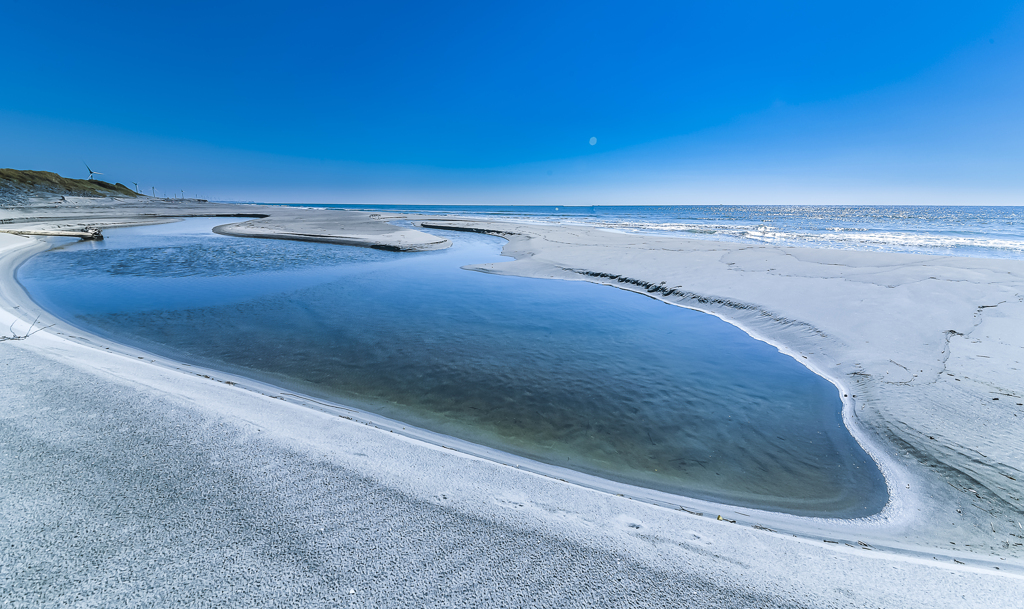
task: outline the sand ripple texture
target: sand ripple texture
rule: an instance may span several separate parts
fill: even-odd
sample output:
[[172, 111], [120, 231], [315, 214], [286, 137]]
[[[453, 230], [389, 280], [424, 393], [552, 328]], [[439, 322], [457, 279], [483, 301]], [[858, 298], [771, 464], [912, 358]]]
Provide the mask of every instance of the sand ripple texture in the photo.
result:
[[[614, 606], [681, 607], [1005, 606], [1016, 580], [834, 553], [827, 549], [572, 487], [480, 460], [462, 459], [375, 429], [266, 398], [245, 395], [215, 382], [167, 372], [146, 374], [147, 365], [104, 353], [93, 358], [96, 369], [34, 352], [31, 345], [0, 344], [0, 372], [7, 380], [0, 409], [0, 542], [5, 547], [0, 575], [0, 595], [14, 607], [102, 606], [297, 607], [403, 607], [407, 606], [570, 607]], [[906, 577], [931, 590], [925, 606], [900, 584]], [[111, 365], [135, 380], [115, 378]], [[64, 356], [85, 348], [70, 344]]]

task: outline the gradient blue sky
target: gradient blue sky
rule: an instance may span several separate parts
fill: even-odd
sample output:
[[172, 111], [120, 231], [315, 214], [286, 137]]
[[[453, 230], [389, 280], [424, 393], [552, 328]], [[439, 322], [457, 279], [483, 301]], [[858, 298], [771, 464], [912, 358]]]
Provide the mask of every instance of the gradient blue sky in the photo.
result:
[[52, 170], [71, 177], [86, 177], [83, 160], [114, 181], [217, 199], [354, 203], [567, 204], [842, 203], [1024, 204], [1024, 4], [1017, 2], [800, 2], [533, 3], [117, 2], [57, 2], [0, 0], [2, 71], [0, 75], [0, 166]]

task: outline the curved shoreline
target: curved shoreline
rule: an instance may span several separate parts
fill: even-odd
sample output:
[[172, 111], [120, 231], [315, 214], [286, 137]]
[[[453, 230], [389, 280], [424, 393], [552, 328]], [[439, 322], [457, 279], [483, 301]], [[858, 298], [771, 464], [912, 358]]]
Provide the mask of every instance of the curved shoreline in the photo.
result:
[[[548, 464], [410, 425], [357, 408], [316, 398], [243, 376], [170, 359], [96, 335], [54, 316], [34, 302], [14, 278], [17, 267], [31, 257], [54, 246], [36, 239], [33, 244], [8, 255], [0, 249], [0, 297], [5, 308], [12, 304], [21, 311], [31, 311], [58, 335], [129, 357], [146, 360], [149, 364], [227, 383], [238, 389], [331, 413], [344, 412], [343, 416], [355, 421], [474, 458], [479, 458], [580, 487], [709, 518], [723, 518], [729, 522], [812, 540], [824, 537], [833, 541], [850, 544], [867, 542], [871, 547], [913, 556], [923, 556], [929, 552], [900, 544], [886, 543], [884, 529], [901, 526], [900, 517], [908, 513], [904, 506], [912, 499], [897, 487], [912, 479], [907, 472], [898, 470], [898, 464], [886, 457], [859, 424], [852, 428], [854, 400], [843, 398], [843, 419], [848, 431], [873, 459], [885, 478], [889, 493], [888, 500], [880, 513], [852, 519], [794, 515], [789, 513], [726, 504], [673, 494], [614, 481], [562, 467]], [[756, 340], [771, 344], [835, 385], [842, 393], [847, 391], [839, 381], [811, 364], [796, 357], [796, 352], [763, 336], [755, 330], [716, 311], [683, 305], [626, 287], [604, 284], [660, 300], [668, 304], [696, 310], [713, 315], [739, 328]], [[171, 223], [179, 218], [167, 218]]]
[[[896, 403], [877, 389], [903, 388], [904, 412], [917, 416], [929, 412], [934, 396], [910, 393], [917, 377], [892, 383], [872, 369], [872, 359], [890, 367], [907, 368], [885, 356], [885, 349], [894, 347], [920, 359], [911, 349], [929, 348], [899, 326], [901, 314], [889, 311], [871, 321], [897, 339], [891, 347], [856, 347], [855, 342], [873, 343], [880, 337], [862, 333], [843, 319], [839, 327], [826, 315], [827, 327], [813, 321], [829, 306], [862, 319], [871, 309], [858, 310], [849, 306], [865, 295], [860, 285], [891, 301], [869, 281], [861, 280], [863, 268], [873, 276], [903, 272], [880, 287], [888, 291], [905, 282], [951, 275], [958, 278], [967, 272], [993, 274], [995, 283], [957, 288], [967, 307], [960, 307], [961, 322], [974, 323], [989, 306], [970, 309], [970, 300], [985, 302], [987, 292], [1018, 294], [1002, 303], [1024, 302], [1024, 262], [999, 259], [962, 259], [884, 253], [746, 246], [738, 244], [620, 234], [616, 235], [581, 228], [446, 218], [415, 221], [421, 227], [486, 232], [509, 240], [504, 253], [515, 261], [466, 267], [483, 272], [584, 281], [608, 285], [721, 317], [757, 339], [773, 344], [840, 388], [844, 401], [844, 423], [885, 473], [893, 502], [882, 512], [920, 539], [943, 535], [914, 521], [956, 507], [957, 517], [966, 521], [967, 508], [955, 498], [960, 489], [983, 498], [975, 489], [1005, 486], [1000, 481], [1020, 486], [1011, 461], [985, 461], [996, 466], [984, 482], [972, 471], [963, 483], [956, 480], [965, 470], [945, 457], [916, 446], [903, 421], [898, 432], [887, 420]], [[976, 529], [1010, 537], [1008, 548], [1014, 549], [1022, 508], [1008, 505], [1016, 496], [1013, 488], [993, 498], [996, 514], [1003, 505], [1003, 532], [992, 521], [993, 504], [972, 514]], [[960, 412], [952, 426], [960, 433], [977, 430], [979, 442], [990, 439], [987, 430], [963, 417], [977, 408]], [[950, 326], [942, 325], [936, 334], [944, 335], [942, 380], [958, 376], [948, 370], [950, 336], [967, 336], [971, 332], [941, 331]], [[824, 302], [809, 288], [816, 283], [827, 289], [840, 287], [851, 293], [844, 301], [836, 297]], [[914, 311], [910, 328], [919, 332], [934, 328], [933, 312]], [[756, 267], [793, 267], [772, 276], [761, 270], [734, 272], [736, 262]], [[938, 466], [955, 477], [941, 482], [927, 469]], [[1012, 454], [1019, 453], [1019, 444], [1007, 438], [1002, 445]], [[1011, 353], [1001, 346], [1004, 361], [1013, 358], [1014, 341], [1008, 340]], [[792, 295], [780, 292], [785, 281], [796, 287]], [[1024, 386], [1017, 382], [1017, 402], [1024, 401]], [[926, 301], [919, 304], [933, 310], [946, 304]], [[1009, 310], [1024, 320], [1024, 307]], [[842, 275], [847, 271], [858, 281], [854, 285]], [[940, 309], [939, 323], [956, 327], [954, 320], [942, 321]], [[1010, 408], [1008, 424], [1019, 420]], [[977, 389], [992, 391], [992, 380]], [[1016, 282], [996, 278], [1007, 272]], [[772, 260], [768, 266], [756, 260], [762, 256]], [[1003, 395], [1014, 395], [1014, 389], [1002, 389]], [[777, 310], [780, 305], [803, 312]], [[718, 263], [722, 271], [707, 268]], [[1013, 376], [1001, 378], [1013, 384]]]
[[731, 318], [718, 310], [680, 303], [640, 290], [607, 282], [589, 279], [585, 281], [626, 291], [657, 300], [666, 304], [697, 311], [713, 316], [740, 329], [752, 338], [773, 346], [782, 353], [789, 356], [812, 372], [828, 381], [838, 389], [843, 406], [841, 412], [845, 429], [871, 458], [880, 471], [886, 482], [888, 498], [881, 512], [857, 519], [827, 518], [822, 519], [843, 521], [847, 520], [869, 522], [895, 520], [902, 504], [906, 499], [900, 487], [910, 475], [884, 452], [856, 417], [856, 403], [854, 399], [847, 397], [851, 392], [838, 377], [832, 375], [825, 370], [799, 357], [799, 353], [781, 342], [773, 340], [757, 331], [754, 327]]
[[[588, 471], [549, 463], [539, 459], [516, 453], [511, 449], [465, 439], [374, 412], [372, 405], [358, 406], [325, 396], [314, 397], [288, 387], [288, 380], [258, 380], [241, 371], [218, 368], [216, 364], [204, 364], [200, 361], [176, 358], [172, 355], [160, 355], [158, 346], [135, 345], [120, 342], [116, 337], [80, 326], [68, 319], [57, 323], [66, 333], [71, 331], [91, 337], [92, 341], [111, 346], [111, 350], [128, 354], [143, 354], [146, 359], [170, 368], [180, 369], [181, 365], [229, 380], [234, 384], [267, 395], [282, 395], [285, 400], [303, 404], [313, 403], [345, 412], [359, 420], [433, 444], [529, 471], [554, 479], [613, 494], [632, 497], [658, 505], [727, 515], [748, 512], [759, 516], [738, 517], [740, 521], [750, 520], [755, 524], [763, 526], [768, 521], [774, 526], [787, 527], [769, 515], [824, 521], [867, 523], [889, 519], [892, 511], [894, 485], [870, 451], [865, 451], [882, 476], [885, 488], [884, 502], [879, 510], [860, 516], [848, 516], [839, 510], [829, 513], [828, 509], [797, 506], [791, 509], [775, 507], [751, 497], [747, 503], [733, 503], [725, 499], [694, 495], [655, 488], [603, 474], [599, 468]], [[839, 391], [841, 405], [839, 414], [843, 417], [843, 435], [850, 434], [858, 446], [865, 448], [863, 439], [850, 432], [845, 414], [849, 405], [835, 379], [828, 378], [796, 358], [783, 347], [750, 333], [747, 329], [716, 314], [710, 314], [738, 328], [758, 341], [771, 344], [815, 374], [831, 382]], [[38, 310], [46, 310], [33, 300], [27, 289], [22, 286], [20, 291], [24, 303], [31, 302]], [[58, 316], [46, 311], [53, 319]], [[692, 307], [682, 307], [704, 312]]]
[[[856, 400], [847, 396], [853, 394], [838, 377], [815, 365], [783, 342], [772, 339], [752, 325], [738, 320], [719, 309], [675, 301], [662, 294], [660, 290], [642, 290], [631, 286], [628, 282], [604, 280], [595, 273], [588, 273], [584, 281], [619, 289], [657, 300], [663, 303], [708, 314], [738, 328], [752, 338], [773, 346], [782, 353], [789, 356], [815, 374], [827, 380], [838, 389], [843, 404], [841, 414], [845, 429], [869, 456], [880, 470], [887, 486], [887, 500], [881, 511], [875, 514], [853, 519], [797, 516], [826, 521], [876, 523], [894, 522], [905, 510], [904, 505], [909, 499], [902, 490], [904, 486], [909, 489], [910, 474], [884, 452], [878, 443], [856, 417]], [[474, 232], [501, 237], [508, 242], [513, 232], [494, 229], [483, 229], [455, 224], [447, 225], [422, 221], [415, 223], [423, 228]], [[730, 507], [734, 510], [746, 508], [711, 503], [720, 507]], [[477, 271], [488, 272], [486, 268], [472, 268]], [[758, 510], [764, 512], [775, 513], [767, 510]]]
[[[958, 589], [978, 594], [980, 585], [988, 591], [989, 606], [999, 606], [990, 599], [1009, 599], [1024, 575], [1024, 563], [1013, 552], [982, 555], [945, 548], [940, 535], [914, 524], [948, 503], [947, 495], [930, 496], [932, 489], [913, 467], [907, 471], [912, 490], [900, 492], [901, 503], [893, 505], [885, 518], [845, 521], [807, 518], [723, 507], [694, 501], [653, 507], [605, 491], [594, 495], [579, 483], [565, 484], [557, 481], [559, 477], [529, 472], [510, 465], [495, 465], [496, 460], [448, 450], [437, 444], [389, 432], [386, 426], [345, 420], [336, 414], [314, 416], [285, 408], [279, 413], [276, 404], [284, 404], [290, 397], [268, 391], [262, 394], [255, 388], [241, 391], [222, 382], [232, 378], [221, 373], [210, 374], [205, 370], [186, 370], [177, 362], [162, 363], [156, 358], [141, 359], [127, 348], [123, 354], [113, 355], [96, 338], [68, 336], [53, 328], [17, 345], [15, 349], [58, 358], [86, 369], [98, 365], [143, 386], [163, 387], [183, 396], [210, 396], [210, 409], [222, 399], [245, 406], [243, 410], [230, 410], [234, 417], [250, 417], [246, 412], [261, 412], [260, 418], [277, 421], [281, 434], [304, 434], [288, 418], [304, 421], [302, 429], [313, 431], [317, 427], [348, 437], [372, 437], [372, 442], [388, 448], [377, 456], [381, 458], [394, 451], [399, 461], [382, 470], [380, 466], [359, 460], [368, 475], [378, 476], [418, 497], [441, 497], [435, 493], [449, 486], [459, 499], [460, 510], [504, 518], [510, 505], [525, 505], [530, 515], [523, 525], [570, 539], [580, 535], [602, 545], [614, 537], [616, 546], [624, 548], [636, 531], [622, 524], [622, 529], [580, 524], [599, 514], [632, 513], [640, 515], [644, 536], [654, 535], [669, 544], [659, 543], [650, 564], [668, 559], [669, 547], [686, 548], [682, 534], [689, 529], [714, 540], [716, 553], [703, 559], [735, 581], [767, 582], [756, 573], [765, 572], [764, 578], [782, 578], [801, 588], [788, 588], [787, 597], [813, 599], [808, 604], [819, 604], [825, 597], [803, 596], [804, 592], [818, 590], [817, 594], [835, 594], [835, 587], [866, 577], [872, 582], [865, 588], [857, 588], [857, 595], [877, 599], [916, 598], [933, 595], [928, 602], [952, 607], [962, 603]], [[14, 259], [24, 259], [47, 246], [38, 240], [0, 236], [0, 326], [6, 329], [15, 314], [23, 318], [34, 316], [28, 304], [9, 300]], [[521, 259], [532, 266], [516, 269], [514, 274], [582, 280], [579, 275], [553, 265], [536, 254]], [[861, 401], [844, 403], [844, 422], [853, 434], [852, 422], [871, 440], [874, 433], [881, 448], [876, 449], [892, 459], [891, 449], [876, 428], [860, 429], [864, 423], [854, 410]], [[915, 584], [906, 589], [900, 581], [886, 583], [891, 564], [914, 574]], [[835, 370], [813, 354], [806, 365], [818, 374], [835, 382]], [[751, 324], [753, 331], [739, 324], [750, 321], [742, 317], [725, 320], [743, 328], [748, 334], [777, 346], [778, 333], [758, 337], [757, 324]], [[304, 412], [331, 411], [335, 407], [295, 396], [292, 403], [302, 403]], [[950, 578], [960, 583], [942, 589], [914, 588]], [[803, 568], [823, 570], [814, 578], [783, 574]], [[428, 472], [442, 464], [452, 473], [441, 482]], [[841, 381], [836, 385], [851, 396], [864, 390]], [[790, 355], [808, 353], [806, 345], [797, 340]], [[835, 571], [825, 565], [837, 557], [846, 565]], [[505, 249], [512, 252], [522, 248], [514, 236]], [[758, 567], [753, 571], [736, 570], [743, 561]], [[483, 495], [497, 497], [496, 504], [476, 501]], [[662, 505], [647, 496], [630, 497], [649, 502], [654, 506]], [[24, 240], [18, 248], [7, 247], [13, 239]], [[316, 448], [315, 454], [336, 454], [326, 449]], [[737, 523], [715, 521], [716, 514]], [[906, 462], [894, 460], [896, 467], [907, 468]], [[818, 557], [811, 562], [804, 562], [803, 555]], [[233, 407], [219, 405], [215, 408], [227, 412]], [[703, 519], [687, 513], [704, 511]], [[697, 309], [721, 317], [715, 311]], [[912, 596], [915, 589], [923, 596]], [[485, 272], [500, 272], [488, 267]], [[924, 507], [920, 515], [912, 513]]]

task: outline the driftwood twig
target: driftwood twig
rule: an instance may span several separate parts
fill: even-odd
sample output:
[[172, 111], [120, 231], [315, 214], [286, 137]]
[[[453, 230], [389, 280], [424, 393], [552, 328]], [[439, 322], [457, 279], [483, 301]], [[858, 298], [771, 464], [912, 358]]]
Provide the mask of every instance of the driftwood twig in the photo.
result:
[[35, 328], [35, 326], [39, 318], [38, 316], [30, 325], [25, 334], [19, 335], [14, 331], [14, 327], [18, 320], [13, 321], [9, 329], [10, 336], [4, 335], [0, 335], [0, 342], [16, 340], [24, 340], [36, 333], [53, 326], [53, 324], [48, 326]]

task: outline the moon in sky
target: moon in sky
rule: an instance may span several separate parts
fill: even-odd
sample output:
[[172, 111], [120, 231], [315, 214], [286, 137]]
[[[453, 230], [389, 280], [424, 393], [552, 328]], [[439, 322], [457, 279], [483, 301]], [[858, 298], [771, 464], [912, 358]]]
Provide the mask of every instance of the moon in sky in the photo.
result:
[[595, 137], [591, 137], [589, 141], [589, 143], [591, 146], [596, 145], [597, 141], [597, 138]]

